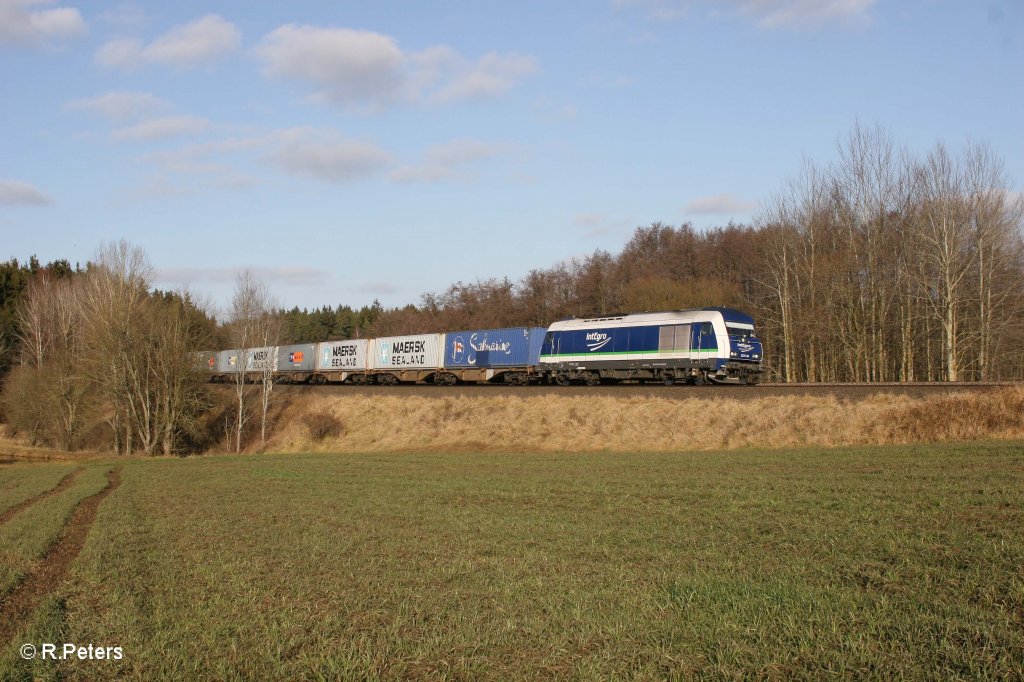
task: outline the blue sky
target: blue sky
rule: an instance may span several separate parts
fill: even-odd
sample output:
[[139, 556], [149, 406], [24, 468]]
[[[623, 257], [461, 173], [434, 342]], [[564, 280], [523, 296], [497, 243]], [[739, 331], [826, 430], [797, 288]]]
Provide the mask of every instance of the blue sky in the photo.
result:
[[969, 138], [988, 142], [1003, 159], [1018, 192], [1023, 180], [1024, 3], [1014, 0], [973, 2], [854, 0], [608, 0], [588, 2], [457, 2], [121, 3], [0, 0], [0, 257], [88, 260], [104, 240], [125, 238], [147, 250], [162, 288], [187, 287], [224, 307], [238, 272], [248, 268], [267, 282], [283, 306], [404, 304], [460, 280], [525, 273], [600, 248], [617, 251], [638, 224], [692, 222], [700, 228], [750, 219], [807, 157], [824, 163], [834, 158], [836, 141], [856, 122], [881, 125], [913, 152], [922, 153], [940, 139], [955, 148]]

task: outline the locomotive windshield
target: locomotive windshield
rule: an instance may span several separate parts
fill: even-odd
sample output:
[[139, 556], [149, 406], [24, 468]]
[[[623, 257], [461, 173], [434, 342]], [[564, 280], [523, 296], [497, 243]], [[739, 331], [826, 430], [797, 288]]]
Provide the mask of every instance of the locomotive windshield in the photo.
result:
[[753, 329], [739, 327], [731, 325], [726, 325], [727, 333], [730, 336], [737, 336], [742, 337], [755, 336]]

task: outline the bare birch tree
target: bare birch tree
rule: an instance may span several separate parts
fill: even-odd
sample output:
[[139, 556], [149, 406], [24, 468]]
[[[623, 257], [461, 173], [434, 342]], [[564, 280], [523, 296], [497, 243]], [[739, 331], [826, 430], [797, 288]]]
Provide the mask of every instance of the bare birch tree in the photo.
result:
[[240, 274], [236, 282], [229, 318], [240, 371], [235, 374], [236, 418], [234, 431], [236, 452], [241, 452], [243, 431], [251, 409], [248, 402], [250, 391], [249, 381], [256, 379], [260, 385], [261, 443], [265, 443], [267, 415], [269, 411], [273, 386], [273, 373], [276, 368], [279, 325], [274, 312], [274, 305], [267, 286], [246, 270]]

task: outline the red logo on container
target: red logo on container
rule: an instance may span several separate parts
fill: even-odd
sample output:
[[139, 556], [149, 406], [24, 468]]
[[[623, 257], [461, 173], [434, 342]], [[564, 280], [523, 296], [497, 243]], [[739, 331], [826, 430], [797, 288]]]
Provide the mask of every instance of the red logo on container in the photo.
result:
[[295, 363], [303, 363], [303, 352], [299, 351], [300, 352], [294, 352], [290, 353], [290, 362]]
[[211, 356], [208, 361], [208, 366], [212, 368], [214, 366], [215, 362], [215, 357]]

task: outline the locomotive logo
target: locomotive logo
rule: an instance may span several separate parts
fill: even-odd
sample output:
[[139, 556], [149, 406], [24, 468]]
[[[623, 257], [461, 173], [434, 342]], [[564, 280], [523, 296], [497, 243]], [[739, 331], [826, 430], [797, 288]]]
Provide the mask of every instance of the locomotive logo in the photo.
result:
[[611, 341], [611, 337], [608, 334], [600, 332], [591, 332], [586, 335], [587, 349], [592, 352], [599, 350], [606, 346]]
[[748, 352], [752, 351], [754, 347], [752, 344], [744, 343], [737, 343], [737, 349], [741, 352]]

